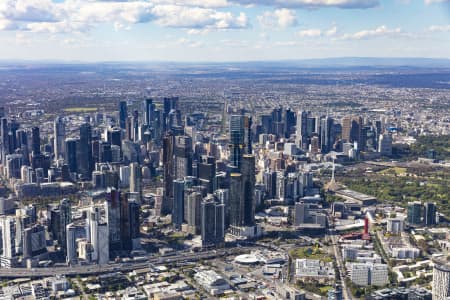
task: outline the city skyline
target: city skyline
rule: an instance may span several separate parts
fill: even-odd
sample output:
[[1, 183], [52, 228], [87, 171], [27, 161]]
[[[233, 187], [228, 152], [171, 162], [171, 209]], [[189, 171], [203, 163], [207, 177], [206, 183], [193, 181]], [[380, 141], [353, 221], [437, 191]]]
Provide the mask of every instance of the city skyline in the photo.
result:
[[450, 58], [447, 50], [450, 46], [450, 2], [446, 0], [330, 0], [258, 1], [244, 0], [234, 1], [222, 0], [200, 1], [195, 0], [183, 1], [168, 0], [146, 1], [114, 1], [48, 0], [44, 1], [26, 0], [7, 0], [0, 4], [0, 41], [7, 46], [0, 49], [0, 60], [57, 60], [80, 61], [224, 61], [279, 60], [336, 57], [429, 57]]

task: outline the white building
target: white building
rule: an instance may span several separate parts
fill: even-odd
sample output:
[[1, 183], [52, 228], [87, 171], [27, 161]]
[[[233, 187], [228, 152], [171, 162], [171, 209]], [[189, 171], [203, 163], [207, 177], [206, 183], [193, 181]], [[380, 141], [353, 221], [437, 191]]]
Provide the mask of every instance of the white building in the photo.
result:
[[317, 259], [296, 259], [296, 276], [299, 277], [334, 277], [335, 275], [333, 264], [324, 262]]
[[402, 233], [404, 229], [404, 220], [399, 218], [389, 218], [387, 221], [387, 232], [392, 234], [396, 234], [397, 235]]
[[393, 248], [392, 250], [392, 254], [391, 256], [398, 259], [412, 259], [416, 258], [420, 256], [420, 251], [418, 248], [410, 247], [405, 247], [401, 248]]
[[432, 288], [432, 300], [447, 300], [450, 295], [450, 266], [447, 262], [434, 261], [433, 275]]
[[384, 264], [359, 263], [351, 263], [349, 267], [351, 281], [356, 285], [361, 286], [383, 286], [388, 284], [388, 266]]
[[226, 280], [214, 271], [212, 270], [208, 270], [197, 272], [194, 277], [198, 284], [202, 286], [208, 293], [214, 296], [223, 294], [226, 290], [230, 289], [230, 287]]

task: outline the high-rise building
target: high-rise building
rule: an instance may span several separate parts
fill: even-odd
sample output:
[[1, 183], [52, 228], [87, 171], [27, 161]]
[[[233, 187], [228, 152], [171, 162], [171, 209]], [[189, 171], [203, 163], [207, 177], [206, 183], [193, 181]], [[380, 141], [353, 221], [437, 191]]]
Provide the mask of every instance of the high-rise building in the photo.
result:
[[66, 247], [66, 263], [70, 265], [75, 264], [77, 260], [77, 255], [76, 250], [77, 246], [76, 241], [76, 226], [72, 223], [71, 223], [66, 226], [66, 240], [67, 238]]
[[256, 173], [255, 168], [255, 156], [250, 154], [243, 155], [242, 162], [241, 170], [242, 178], [242, 195], [243, 195], [242, 199], [244, 203], [243, 206], [243, 226], [251, 226], [255, 225], [254, 221], [255, 213], [255, 197], [254, 199], [255, 191], [255, 177]]
[[432, 300], [448, 300], [450, 296], [450, 264], [446, 261], [438, 260], [433, 261], [434, 265], [433, 271], [432, 292]]
[[153, 100], [149, 98], [144, 100], [144, 107], [145, 125], [146, 125], [151, 127], [153, 122], [154, 116], [154, 112], [153, 114], [154, 109]]
[[214, 190], [214, 180], [216, 173], [216, 161], [214, 157], [212, 156], [203, 156], [202, 155], [201, 160], [198, 164], [197, 169], [198, 176], [201, 185], [206, 187], [208, 193], [212, 193]]
[[216, 246], [222, 244], [224, 241], [224, 221], [224, 204], [218, 203], [213, 195], [209, 194], [203, 201], [201, 205], [201, 237], [203, 246]]
[[54, 121], [54, 148], [55, 160], [57, 160], [64, 157], [65, 149], [64, 150], [65, 144], [65, 124], [63, 118], [59, 116], [57, 116]]
[[330, 152], [333, 146], [334, 142], [334, 127], [333, 125], [334, 121], [331, 117], [327, 116], [325, 118], [321, 119], [320, 124], [320, 139], [321, 149], [322, 153], [326, 153]]
[[76, 173], [78, 169], [77, 164], [77, 147], [78, 141], [75, 139], [70, 138], [65, 140], [65, 160], [71, 173]]
[[91, 179], [92, 172], [94, 168], [93, 164], [92, 151], [92, 135], [91, 126], [89, 123], [85, 123], [80, 126], [80, 137], [77, 143], [77, 164], [78, 168], [77, 173], [81, 174], [81, 175], [86, 181]]
[[229, 132], [230, 136], [230, 142], [229, 146], [230, 152], [230, 164], [235, 167], [240, 168], [243, 154], [251, 154], [252, 150], [251, 129], [252, 119], [249, 117], [241, 115], [232, 115], [230, 119], [230, 128]]
[[306, 111], [299, 111], [297, 114], [296, 135], [296, 143], [299, 148], [304, 150], [308, 147], [307, 140], [308, 136], [307, 132], [308, 114]]
[[131, 250], [135, 250], [140, 249], [140, 224], [139, 220], [140, 216], [140, 206], [136, 199], [130, 199], [128, 202], [129, 222], [129, 226], [131, 245]]
[[361, 136], [362, 134], [362, 128], [363, 124], [362, 117], [358, 116], [347, 116], [343, 118], [342, 123], [342, 139], [344, 142], [348, 142], [352, 143], [357, 142], [358, 146], [359, 149], [364, 150], [364, 145], [361, 144], [362, 140]]
[[125, 129], [126, 127], [126, 121], [128, 113], [127, 112], [127, 102], [125, 101], [120, 101], [119, 104], [119, 125], [121, 129]]
[[66, 228], [66, 226], [72, 222], [71, 205], [69, 199], [65, 198], [60, 201], [59, 208], [59, 224], [58, 229], [59, 227], [58, 240], [59, 244], [64, 250], [66, 246], [67, 236]]
[[435, 203], [427, 202], [424, 205], [424, 224], [427, 226], [431, 226], [436, 224], [436, 205]]
[[32, 130], [32, 143], [31, 145], [32, 153], [36, 155], [40, 154], [40, 131], [39, 127], [33, 127]]
[[15, 218], [12, 216], [2, 216], [0, 220], [0, 224], [2, 232], [2, 245], [3, 251], [0, 257], [0, 266], [5, 268], [9, 268], [14, 266], [16, 257], [15, 236]]
[[23, 240], [23, 258], [30, 258], [36, 255], [42, 254], [46, 252], [46, 237], [45, 226], [38, 224], [34, 224], [29, 227], [24, 229]]
[[243, 178], [242, 173], [231, 173], [230, 176], [230, 223], [231, 226], [239, 227], [244, 225], [244, 219], [243, 215], [244, 211]]
[[107, 224], [101, 221], [100, 215], [100, 211], [98, 207], [91, 207], [88, 211], [88, 215], [86, 224], [87, 238], [88, 242], [92, 245], [92, 249], [91, 260], [100, 264], [107, 264], [109, 261], [109, 233]]
[[192, 174], [192, 141], [191, 137], [187, 136], [175, 136], [174, 147], [174, 173], [175, 179], [178, 179], [193, 175]]
[[110, 187], [107, 191], [105, 205], [105, 215], [109, 230], [109, 246], [110, 252], [118, 251], [122, 249], [121, 236], [121, 202], [120, 191]]
[[407, 213], [407, 220], [410, 225], [417, 225], [421, 223], [422, 210], [422, 206], [421, 202], [417, 201], [413, 202], [409, 202], [408, 204]]
[[391, 156], [392, 154], [392, 136], [389, 134], [381, 134], [380, 136], [379, 134], [378, 145], [378, 151], [381, 155], [386, 156]]
[[178, 179], [174, 180], [173, 185], [174, 193], [173, 191], [174, 198], [172, 214], [172, 223], [174, 224], [175, 228], [179, 230], [180, 229], [184, 219], [184, 193], [185, 181], [182, 179]]
[[189, 231], [195, 234], [199, 233], [201, 229], [201, 203], [203, 198], [201, 193], [197, 192], [192, 192], [187, 196], [187, 200], [186, 221], [189, 227]]
[[328, 300], [342, 300], [343, 298], [343, 294], [341, 286], [338, 284], [336, 284], [333, 288], [328, 291]]
[[174, 156], [174, 136], [169, 131], [163, 139], [163, 165], [164, 171], [163, 175], [164, 183], [164, 194], [163, 201], [161, 209], [161, 214], [168, 214], [172, 212], [173, 204], [173, 191], [174, 167], [173, 154]]
[[132, 193], [136, 193], [139, 195], [139, 199], [142, 192], [141, 181], [142, 178], [141, 169], [138, 163], [131, 163], [130, 166], [130, 192]]

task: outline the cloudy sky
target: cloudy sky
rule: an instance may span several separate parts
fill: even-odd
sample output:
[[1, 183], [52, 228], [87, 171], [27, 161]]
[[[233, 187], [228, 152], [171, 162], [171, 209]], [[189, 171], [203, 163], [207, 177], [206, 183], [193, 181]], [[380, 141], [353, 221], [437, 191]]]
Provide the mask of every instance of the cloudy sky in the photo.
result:
[[98, 61], [161, 61], [231, 61], [293, 59], [350, 56], [402, 57], [441, 57], [450, 58], [450, 0], [127, 0], [0, 0], [0, 59], [44, 59]]

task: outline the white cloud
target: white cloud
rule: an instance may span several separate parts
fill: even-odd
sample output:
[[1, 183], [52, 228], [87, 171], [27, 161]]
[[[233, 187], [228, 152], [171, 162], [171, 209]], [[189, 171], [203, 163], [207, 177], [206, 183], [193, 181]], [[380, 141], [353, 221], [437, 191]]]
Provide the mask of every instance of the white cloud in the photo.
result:
[[425, 4], [430, 5], [430, 4], [441, 3], [450, 3], [450, 0], [424, 0]]
[[261, 25], [265, 27], [275, 27], [284, 28], [294, 26], [296, 26], [298, 23], [297, 17], [295, 11], [289, 9], [283, 8], [281, 9], [277, 9], [273, 12], [269, 11], [264, 12], [263, 14], [257, 17]]
[[312, 8], [331, 7], [335, 7], [345, 9], [363, 9], [376, 7], [380, 4], [379, 0], [234, 0], [235, 3], [239, 3], [245, 5], [251, 4], [260, 5], [264, 5], [280, 7], [303, 8]]
[[314, 37], [318, 37], [322, 36], [322, 31], [319, 29], [305, 29], [307, 30], [302, 30], [297, 33], [298, 36], [303, 38], [304, 37], [310, 38]]
[[433, 25], [428, 28], [429, 33], [430, 32], [450, 32], [450, 25]]
[[168, 27], [189, 28], [200, 29], [204, 28], [213, 29], [221, 29], [244, 28], [249, 26], [247, 17], [243, 12], [236, 16], [229, 12], [223, 12], [210, 9], [195, 7], [187, 7], [172, 5], [160, 5], [153, 8], [152, 12], [155, 17], [158, 24]]
[[408, 36], [399, 28], [390, 29], [383, 25], [374, 29], [368, 30], [364, 30], [351, 34], [345, 34], [339, 39], [350, 40], [358, 40], [374, 38], [381, 37], [404, 36]]

